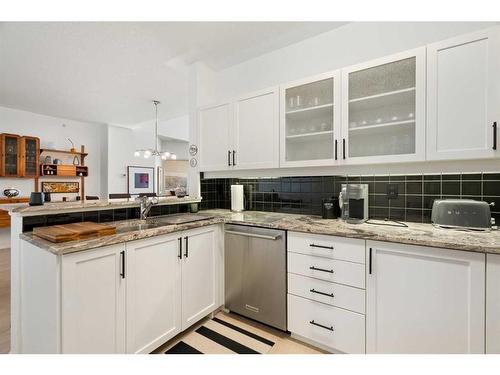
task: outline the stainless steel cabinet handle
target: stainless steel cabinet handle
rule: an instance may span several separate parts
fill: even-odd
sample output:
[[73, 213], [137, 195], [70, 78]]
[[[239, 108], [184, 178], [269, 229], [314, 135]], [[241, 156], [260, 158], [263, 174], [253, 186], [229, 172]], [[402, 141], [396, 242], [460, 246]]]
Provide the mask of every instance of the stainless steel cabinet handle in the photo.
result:
[[372, 274], [372, 248], [369, 248], [369, 274]]
[[316, 266], [310, 266], [309, 269], [311, 270], [324, 272], [329, 273], [334, 273], [334, 270], [333, 269], [329, 270], [315, 267]]
[[234, 149], [232, 152], [232, 156], [233, 166], [236, 166], [236, 160], [235, 158], [236, 152]]
[[316, 291], [314, 288], [309, 290], [311, 291], [309, 292], [322, 295], [327, 296], [333, 298], [334, 296], [334, 294], [332, 293], [327, 293], [319, 291]]
[[339, 140], [335, 139], [335, 160], [338, 160], [337, 151], [338, 145], [338, 141]]
[[333, 332], [334, 331], [334, 327], [332, 326], [329, 327], [315, 322], [314, 320], [311, 320], [309, 323], [316, 326], [326, 329]]
[[321, 248], [327, 249], [334, 250], [334, 247], [332, 246], [318, 245], [313, 243], [308, 246], [312, 247]]
[[224, 232], [230, 234], [245, 236], [248, 237], [263, 238], [261, 239], [275, 240], [279, 239], [281, 236], [282, 235], [270, 236], [257, 234], [242, 232], [227, 230]]
[[342, 150], [343, 154], [343, 159], [347, 158], [346, 157], [345, 141], [345, 139], [341, 140], [343, 141], [343, 146], [342, 144], [343, 148], [343, 152]]
[[186, 235], [185, 239], [185, 243], [186, 247], [185, 252], [185, 257], [188, 258], [188, 238]]
[[228, 150], [228, 166], [231, 166], [231, 151]]

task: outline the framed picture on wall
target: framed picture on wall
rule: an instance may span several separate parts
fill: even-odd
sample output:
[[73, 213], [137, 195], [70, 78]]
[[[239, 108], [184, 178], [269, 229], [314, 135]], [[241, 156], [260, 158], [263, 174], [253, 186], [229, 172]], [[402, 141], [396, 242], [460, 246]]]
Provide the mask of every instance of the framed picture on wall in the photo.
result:
[[128, 189], [128, 193], [132, 195], [136, 195], [144, 193], [154, 193], [154, 168], [150, 167], [128, 166], [127, 169]]

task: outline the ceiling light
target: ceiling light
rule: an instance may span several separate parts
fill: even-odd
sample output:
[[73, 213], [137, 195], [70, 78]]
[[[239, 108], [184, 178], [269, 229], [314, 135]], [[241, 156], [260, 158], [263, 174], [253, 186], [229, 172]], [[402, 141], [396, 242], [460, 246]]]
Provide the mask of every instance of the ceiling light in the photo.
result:
[[[147, 159], [152, 156], [161, 157], [165, 161], [171, 154], [165, 151], [160, 151], [158, 148], [158, 105], [160, 102], [156, 100], [152, 100], [155, 107], [155, 116], [154, 139], [154, 148], [144, 150], [140, 149], [135, 150], [134, 155], [135, 157], [139, 157], [143, 152], [143, 158]], [[173, 153], [172, 156], [176, 156]], [[175, 157], [172, 158], [175, 159]]]

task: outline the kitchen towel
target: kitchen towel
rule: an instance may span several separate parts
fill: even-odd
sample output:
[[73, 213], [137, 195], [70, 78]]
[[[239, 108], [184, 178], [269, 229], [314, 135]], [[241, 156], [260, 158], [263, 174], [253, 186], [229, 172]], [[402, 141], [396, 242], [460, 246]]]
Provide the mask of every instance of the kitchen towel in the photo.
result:
[[231, 210], [235, 212], [239, 212], [243, 211], [244, 207], [244, 198], [243, 185], [231, 185]]

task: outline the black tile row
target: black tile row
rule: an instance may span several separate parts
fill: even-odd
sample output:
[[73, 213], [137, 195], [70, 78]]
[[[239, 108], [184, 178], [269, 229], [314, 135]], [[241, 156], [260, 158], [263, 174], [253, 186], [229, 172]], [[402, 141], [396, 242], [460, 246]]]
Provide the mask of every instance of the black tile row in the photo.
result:
[[[139, 207], [134, 207], [130, 208], [126, 208], [103, 210], [89, 211], [70, 213], [34, 216], [23, 217], [23, 232], [27, 232], [32, 231], [34, 227], [47, 226], [61, 224], [66, 224], [85, 221], [101, 223], [132, 219], [137, 219], [141, 216]], [[153, 206], [148, 216], [157, 216], [188, 212], [188, 205], [183, 204], [177, 205], [163, 205]]]
[[[244, 187], [246, 209], [251, 210], [298, 213], [321, 215], [321, 200], [339, 195], [341, 184], [348, 182], [357, 182], [369, 184], [369, 217], [420, 222], [429, 222], [434, 199], [475, 199], [496, 203], [492, 210], [494, 218], [500, 215], [500, 173], [463, 173], [459, 174], [351, 176], [325, 176], [235, 179], [201, 179], [202, 202], [201, 209], [230, 208], [230, 185], [241, 183]], [[387, 199], [388, 188], [397, 190], [397, 197]]]

